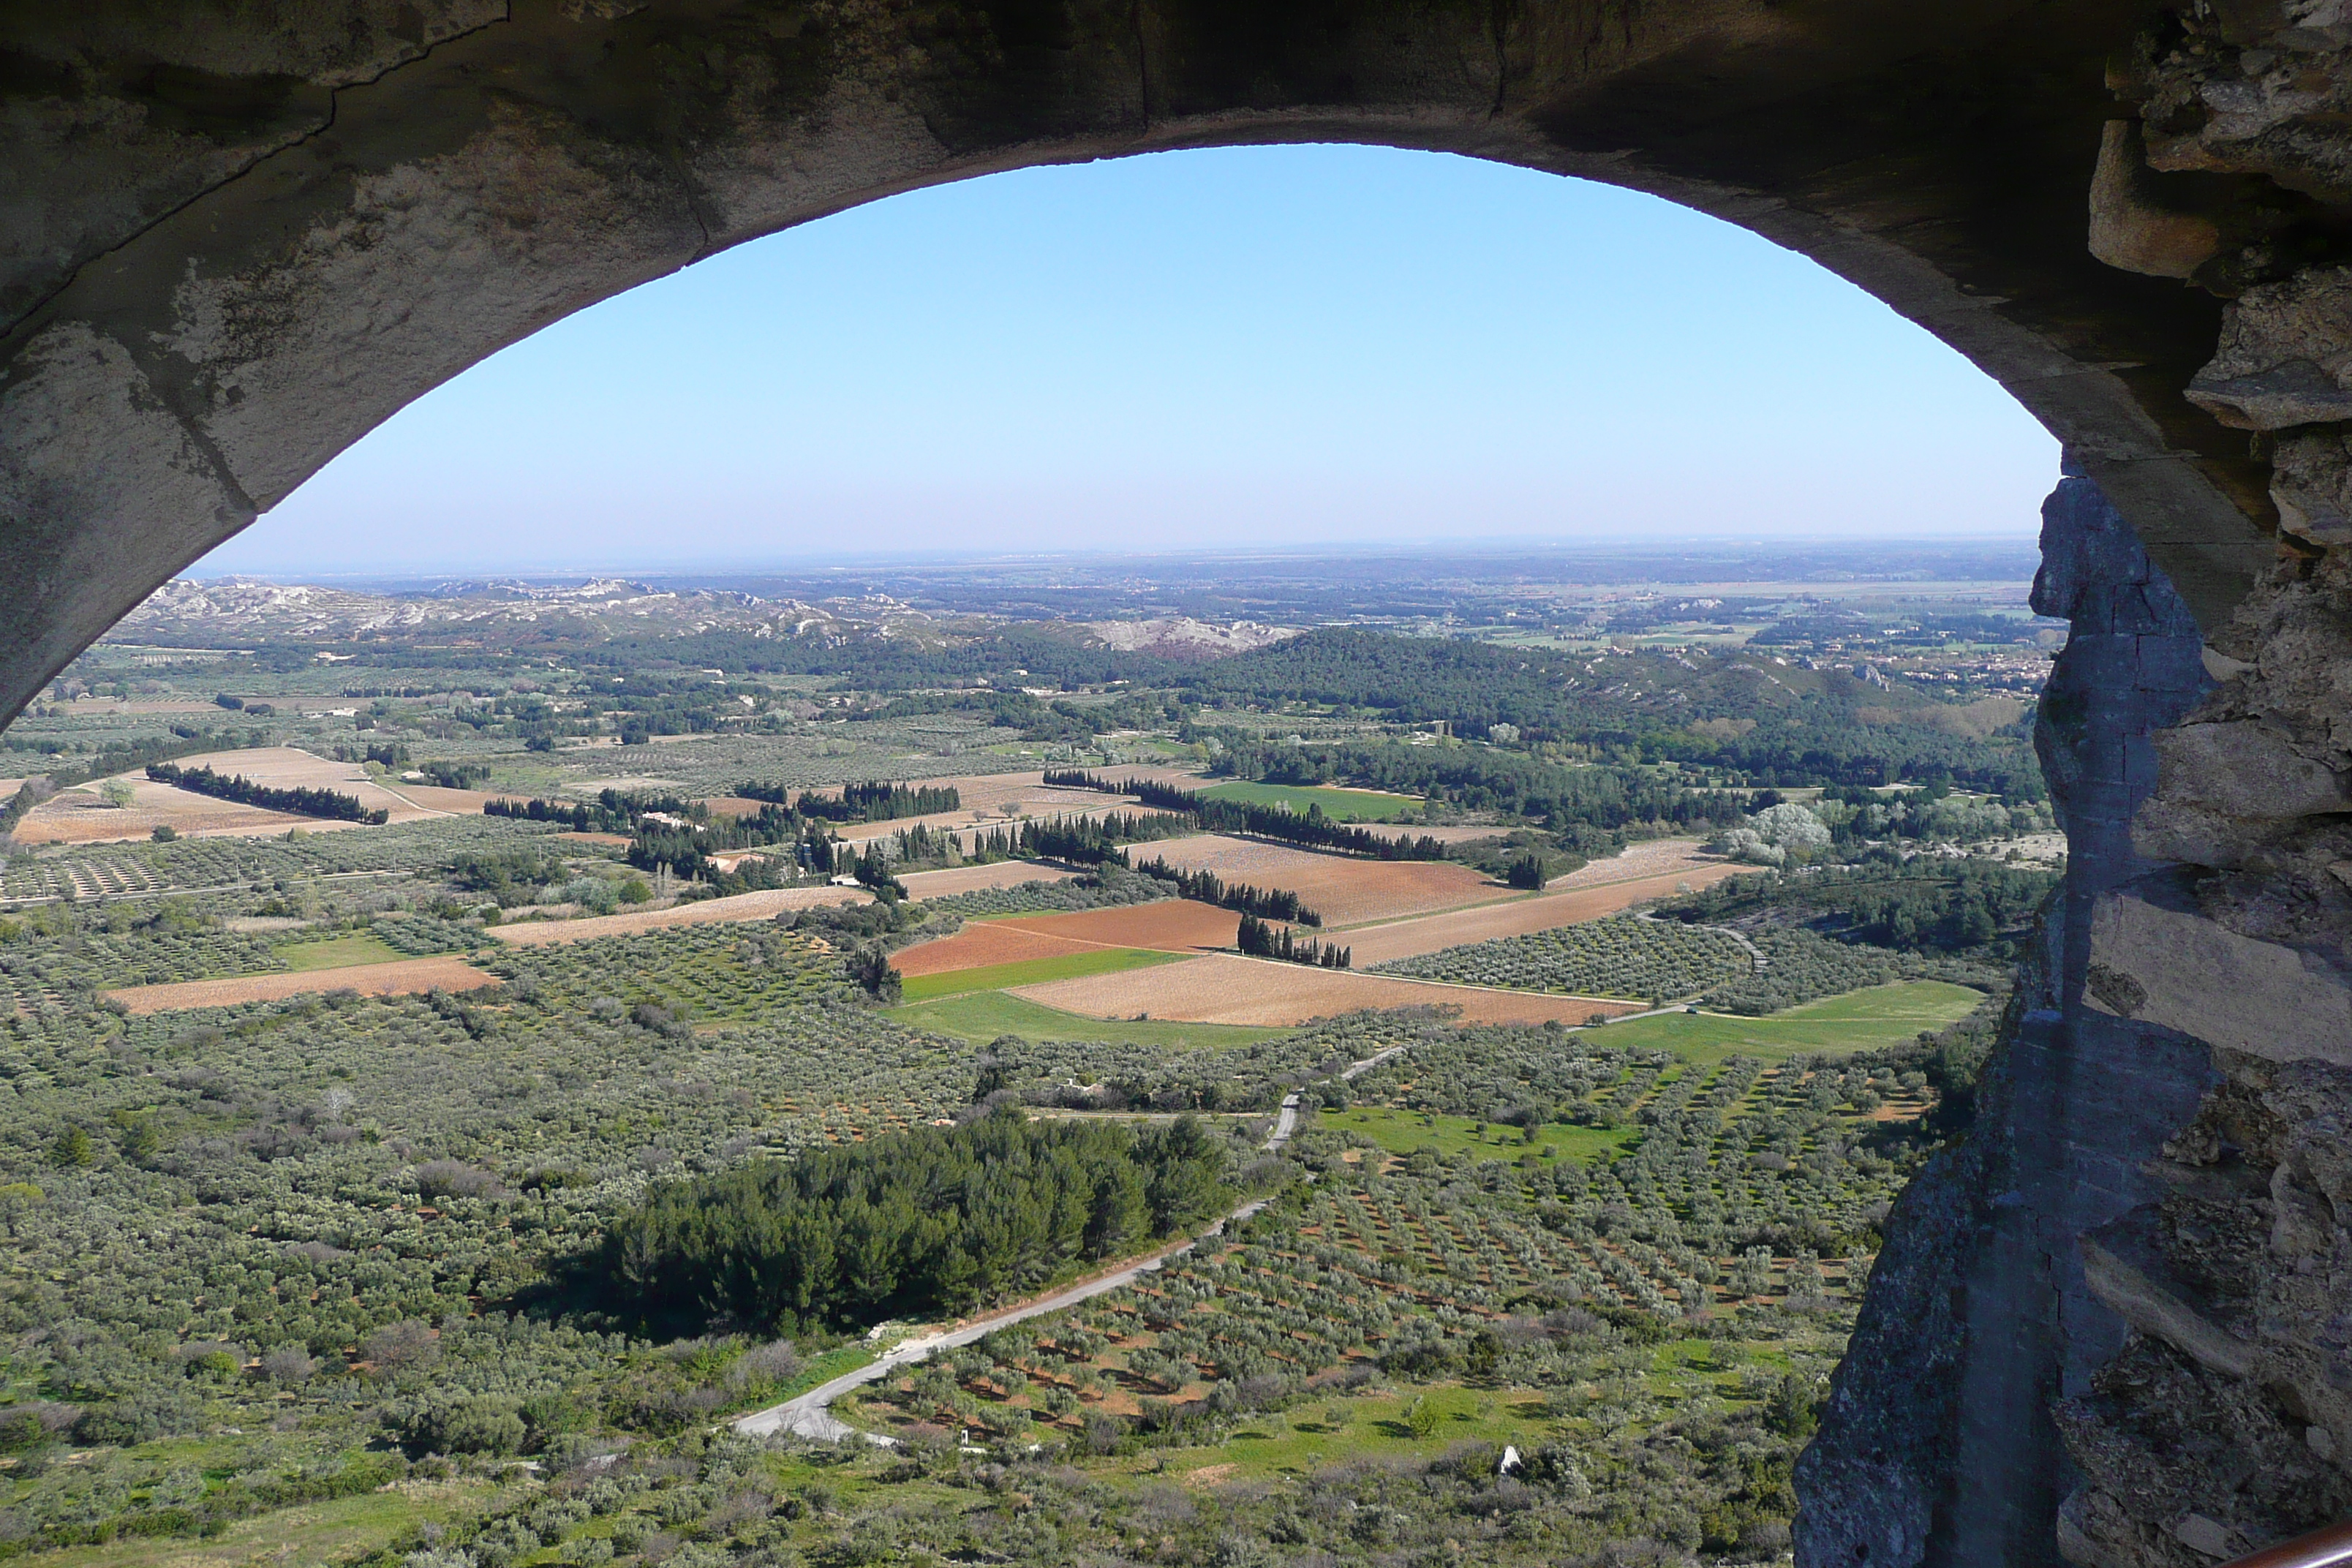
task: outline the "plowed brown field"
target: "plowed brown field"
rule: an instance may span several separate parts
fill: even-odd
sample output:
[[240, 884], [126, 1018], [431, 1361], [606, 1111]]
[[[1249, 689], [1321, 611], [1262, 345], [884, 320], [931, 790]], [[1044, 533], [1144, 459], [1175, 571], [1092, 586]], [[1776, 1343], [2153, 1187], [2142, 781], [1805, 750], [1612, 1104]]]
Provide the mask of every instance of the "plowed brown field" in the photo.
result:
[[1637, 1005], [1416, 982], [1214, 953], [1178, 963], [1013, 988], [1009, 994], [1063, 1010], [1102, 1018], [1132, 1017], [1140, 1012], [1159, 1020], [1286, 1027], [1361, 1009], [1432, 1005], [1459, 1008], [1461, 1022], [1581, 1024], [1594, 1014], [1615, 1015], [1636, 1009]]
[[[103, 780], [63, 792], [27, 815], [14, 835], [21, 844], [91, 843], [148, 838], [158, 826], [169, 826], [181, 837], [275, 836], [296, 826], [310, 831], [351, 830], [362, 825], [265, 810], [148, 781], [141, 772], [119, 775], [133, 787], [133, 804], [121, 809], [106, 805], [100, 794]], [[353, 796], [365, 809], [384, 809], [393, 824], [434, 816], [371, 781], [362, 764], [327, 760], [293, 747], [262, 747], [180, 758], [183, 768], [210, 767], [216, 773], [244, 776], [266, 786], [325, 788]]]
[[1066, 867], [1041, 861], [1013, 860], [981, 866], [958, 867], [940, 870], [906, 873], [899, 879], [912, 899], [919, 900], [978, 890], [1013, 887], [1034, 881], [1055, 882], [1074, 879], [1078, 873]]
[[994, 923], [1096, 945], [1180, 951], [1232, 947], [1235, 942], [1240, 917], [1237, 913], [1192, 900], [1172, 900], [1139, 905], [1070, 913], [1021, 916]]
[[1096, 945], [1015, 929], [997, 921], [970, 925], [956, 935], [907, 947], [892, 956], [892, 963], [903, 976], [919, 976], [1057, 956], [1091, 950]]
[[1140, 948], [1178, 952], [1232, 946], [1236, 939], [1238, 914], [1188, 900], [1168, 900], [1150, 904], [1107, 910], [993, 920], [971, 924], [954, 936], [905, 948], [892, 961], [902, 974], [909, 976], [939, 973], [1107, 948]]
[[416, 994], [434, 990], [468, 990], [497, 984], [497, 978], [454, 957], [439, 956], [340, 968], [131, 987], [102, 993], [141, 1015], [173, 1010], [225, 1006], [248, 1002], [282, 1000], [299, 994], [349, 989], [369, 995]]
[[1617, 913], [1638, 903], [1672, 895], [1682, 888], [1701, 888], [1748, 868], [1717, 862], [1611, 883], [1547, 892], [1534, 898], [1353, 930], [1339, 939], [1352, 949], [1352, 963], [1360, 968], [1460, 945], [1542, 931]]
[[1513, 894], [1469, 867], [1451, 862], [1388, 862], [1302, 850], [1253, 840], [1220, 836], [1201, 836], [1133, 847], [1129, 858], [1140, 863], [1157, 857], [1183, 870], [1209, 870], [1224, 880], [1293, 891], [1331, 928], [1505, 900]]

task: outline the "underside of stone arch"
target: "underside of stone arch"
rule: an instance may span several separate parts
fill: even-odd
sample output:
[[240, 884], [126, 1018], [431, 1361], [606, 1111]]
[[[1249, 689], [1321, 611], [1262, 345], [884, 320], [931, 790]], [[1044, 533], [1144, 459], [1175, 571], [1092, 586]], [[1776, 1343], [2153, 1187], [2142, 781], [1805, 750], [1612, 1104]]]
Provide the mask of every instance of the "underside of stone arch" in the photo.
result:
[[[0, 714], [6, 714], [166, 577], [229, 537], [403, 404], [554, 319], [735, 244], [898, 191], [1018, 166], [1216, 144], [1342, 140], [1458, 153], [1649, 191], [1745, 226], [1841, 273], [1969, 356], [2062, 437], [2072, 472], [2048, 509], [2042, 607], [2076, 626], [2045, 712], [2044, 754], [2074, 835], [2074, 870], [1976, 1138], [1907, 1199], [1804, 1483], [1800, 1554], [1811, 1562], [2195, 1562], [2352, 1503], [2352, 1338], [2332, 1337], [2352, 1294], [2352, 1181], [2336, 1150], [2349, 1118], [2352, 654], [2352, 17], [2336, 0], [1984, 0], [1935, 7], [1882, 0], [192, 0], [181, 5], [13, 8], [0, 39]], [[2158, 1418], [2161, 1401], [2208, 1411], [2221, 1447], [2184, 1457]], [[2256, 1263], [2217, 1273], [2189, 1233], [2237, 1237]]]

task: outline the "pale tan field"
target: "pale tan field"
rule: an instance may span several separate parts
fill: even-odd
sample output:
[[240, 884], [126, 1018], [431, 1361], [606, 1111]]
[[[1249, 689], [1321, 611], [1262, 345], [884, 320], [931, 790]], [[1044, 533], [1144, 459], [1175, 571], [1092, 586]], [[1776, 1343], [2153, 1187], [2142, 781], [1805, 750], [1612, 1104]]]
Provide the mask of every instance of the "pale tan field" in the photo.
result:
[[416, 994], [434, 990], [468, 990], [497, 984], [497, 978], [454, 957], [439, 956], [321, 970], [131, 987], [102, 993], [139, 1015], [281, 1000], [299, 994], [349, 989], [365, 995]]
[[[1019, 773], [941, 777], [906, 781], [915, 785], [957, 788], [962, 804], [959, 810], [886, 822], [845, 825], [838, 830], [845, 838], [859, 842], [919, 824], [936, 828], [988, 826], [1023, 818], [1139, 811], [1139, 804], [1131, 799], [1088, 790], [1045, 786], [1042, 770]], [[1124, 768], [1093, 770], [1113, 779], [1138, 776], [1194, 788], [1206, 781], [1169, 769]], [[839, 797], [840, 790], [836, 787], [810, 792], [824, 797]]]
[[871, 896], [863, 889], [825, 885], [753, 892], [678, 905], [670, 908], [572, 920], [515, 923], [496, 928], [492, 934], [509, 945], [530, 946], [571, 942], [677, 926], [761, 921], [780, 913], [826, 905], [866, 902]]
[[[102, 799], [102, 780], [65, 791], [28, 815], [15, 835], [24, 844], [104, 842], [149, 837], [156, 826], [167, 825], [183, 837], [263, 836], [280, 833], [296, 826], [324, 832], [362, 826], [258, 809], [149, 781], [142, 771], [118, 775], [131, 785], [135, 796], [130, 807], [113, 808]], [[179, 765], [246, 777], [266, 786], [326, 788], [352, 796], [366, 809], [384, 809], [393, 824], [437, 815], [371, 781], [362, 764], [336, 762], [291, 747], [268, 747], [179, 758]]]
[[1100, 1018], [1131, 1018], [1142, 1013], [1156, 1020], [1286, 1027], [1360, 1009], [1434, 1005], [1458, 1008], [1463, 1022], [1580, 1024], [1595, 1014], [1615, 1015], [1636, 1009], [1636, 1005], [1415, 982], [1221, 953], [1154, 967], [1013, 988], [1008, 993], [1048, 1006]]
[[390, 792], [396, 793], [425, 810], [461, 816], [478, 816], [482, 814], [484, 804], [489, 800], [513, 797], [499, 792], [445, 788], [434, 785], [404, 782], [394, 779], [384, 786]]
[[1415, 840], [1426, 837], [1451, 845], [1498, 837], [1511, 831], [1507, 827], [1494, 825], [1472, 826], [1422, 826], [1366, 822], [1349, 825], [1360, 827], [1377, 837], [1394, 839]]
[[1668, 838], [1636, 842], [1612, 858], [1591, 861], [1579, 870], [1552, 881], [1546, 893], [1617, 881], [1631, 878], [1724, 864], [1719, 858], [1703, 855], [1699, 840], [1693, 838]]
[[1702, 888], [1747, 868], [1719, 863], [1688, 870], [1632, 879], [1623, 882], [1562, 890], [1506, 903], [1354, 930], [1339, 938], [1351, 947], [1354, 963], [1362, 968], [1455, 946], [1547, 930], [1615, 914], [1636, 904], [1672, 895], [1680, 889]]
[[422, 807], [371, 780], [362, 763], [333, 761], [294, 747], [269, 747], [198, 755], [178, 760], [183, 768], [209, 767], [216, 773], [245, 776], [262, 785], [279, 788], [323, 788], [352, 795], [366, 809], [387, 809], [390, 822], [396, 823], [440, 814]]
[[907, 873], [898, 878], [913, 900], [919, 900], [983, 889], [1015, 887], [1032, 881], [1056, 882], [1071, 879], [1080, 874], [1066, 867], [1041, 861], [1013, 860], [982, 866], [970, 866], [930, 871]]
[[135, 791], [131, 805], [116, 809], [101, 797], [98, 782], [62, 792], [38, 806], [19, 824], [14, 836], [21, 845], [89, 844], [149, 838], [156, 826], [168, 825], [182, 837], [278, 836], [294, 827], [331, 830], [357, 826], [257, 809], [151, 782], [141, 775], [123, 775]]
[[222, 710], [210, 700], [184, 699], [120, 700], [110, 698], [83, 698], [55, 705], [60, 713], [77, 717], [110, 715], [219, 714]]
[[[1067, 804], [1055, 799], [1033, 803], [1025, 800], [1007, 803], [1018, 809], [1018, 816], [983, 815], [969, 809], [878, 822], [841, 825], [835, 831], [845, 840], [860, 843], [919, 825], [937, 830], [955, 832], [967, 853], [988, 831], [1032, 818], [1060, 820], [1097, 817], [1113, 813], [1141, 816], [1160, 816], [1130, 801], [1086, 791], [1082, 800]], [[1057, 797], [1073, 792], [1038, 792]]]
[[740, 796], [720, 795], [701, 797], [700, 802], [715, 816], [756, 816], [768, 803]]
[[1208, 870], [1226, 881], [1293, 891], [1332, 929], [1511, 898], [1513, 894], [1470, 867], [1450, 862], [1380, 861], [1310, 851], [1226, 836], [1205, 835], [1132, 847], [1129, 858], [1139, 863], [1157, 858], [1185, 870]]

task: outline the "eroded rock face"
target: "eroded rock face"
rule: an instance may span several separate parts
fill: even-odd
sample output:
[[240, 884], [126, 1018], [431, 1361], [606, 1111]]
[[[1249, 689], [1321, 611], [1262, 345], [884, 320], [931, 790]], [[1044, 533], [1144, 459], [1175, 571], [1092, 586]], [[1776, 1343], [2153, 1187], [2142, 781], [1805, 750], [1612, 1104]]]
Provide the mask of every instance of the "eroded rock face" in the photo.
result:
[[2170, 1190], [2084, 1240], [2094, 1292], [2133, 1330], [2125, 1351], [2058, 1413], [2081, 1482], [2062, 1508], [2061, 1538], [2072, 1561], [2091, 1564], [2202, 1564], [2336, 1519], [2352, 1508], [2352, 564], [2338, 500], [2352, 485], [2345, 408], [2333, 393], [2352, 318], [2345, 272], [2326, 268], [2249, 294], [2231, 308], [2214, 367], [2199, 379], [2235, 422], [2281, 433], [2276, 486], [2288, 549], [2216, 638], [2213, 661], [2224, 678], [2181, 725], [2156, 737], [2158, 784], [2131, 826], [2134, 852], [2164, 865], [2120, 883], [2092, 912], [2087, 1004], [2108, 1014], [2183, 1031], [2208, 1047], [2219, 1083], [2149, 1168]]
[[2211, 686], [2195, 619], [2098, 485], [2070, 475], [2046, 502], [2036, 609], [2069, 618], [2073, 630], [2046, 688], [2035, 741], [2071, 845], [2067, 879], [2045, 918], [2043, 940], [2023, 972], [1967, 1140], [1937, 1159], [1895, 1205], [1848, 1356], [1835, 1376], [1821, 1434], [1800, 1459], [1796, 1555], [1804, 1568], [1942, 1563], [2055, 1564], [2060, 1559], [2056, 1521], [2074, 1473], [2059, 1402], [2085, 1395], [2126, 1340], [2127, 1325], [2100, 1297], [2078, 1242], [2163, 1195], [2147, 1165], [2195, 1111], [2212, 1078], [2209, 1048], [2179, 1030], [2092, 1005], [2091, 914], [2117, 885], [2153, 868], [2132, 850], [2130, 824], [2156, 784], [2155, 738], [2197, 706]]

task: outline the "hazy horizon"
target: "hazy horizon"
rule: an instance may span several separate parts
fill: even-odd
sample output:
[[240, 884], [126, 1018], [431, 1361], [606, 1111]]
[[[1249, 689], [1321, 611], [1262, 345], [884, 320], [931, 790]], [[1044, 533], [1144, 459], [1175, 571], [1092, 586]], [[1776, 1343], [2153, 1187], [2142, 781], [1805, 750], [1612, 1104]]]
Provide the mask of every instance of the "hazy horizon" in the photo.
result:
[[[1148, 552], [1097, 550], [974, 552], [946, 549], [703, 564], [664, 563], [526, 563], [500, 568], [400, 571], [206, 570], [202, 563], [174, 579], [205, 583], [251, 581], [280, 585], [339, 586], [354, 592], [428, 592], [460, 585], [513, 584], [554, 589], [606, 579], [625, 579], [663, 588], [751, 591], [744, 584], [791, 584], [801, 578], [985, 574], [1064, 571], [1075, 583], [1122, 574], [1181, 584], [1223, 567], [1235, 576], [1260, 575], [1286, 566], [1438, 566], [1475, 574], [1483, 567], [1517, 572], [1556, 567], [1562, 575], [1534, 580], [1561, 585], [1742, 580], [1803, 583], [2021, 580], [2032, 575], [2038, 559], [2032, 535], [1989, 534], [1926, 540], [1787, 539], [1664, 540], [1614, 544], [1577, 541], [1374, 542], [1354, 548], [1221, 548]], [[1709, 568], [1729, 574], [1720, 579], [1703, 575]], [[1645, 563], [1662, 574], [1642, 576]]]
[[408, 406], [187, 574], [287, 577], [747, 570], [907, 554], [1159, 552], [1286, 545], [1318, 552], [1506, 544], [1601, 549], [1730, 541], [2030, 536], [2057, 468], [2057, 445], [1999, 385], [1923, 331], [1811, 261], [1737, 228], [1647, 195], [1463, 158], [1359, 146], [1207, 150], [1019, 172], [908, 194], [747, 245], [584, 310], [487, 360]]

